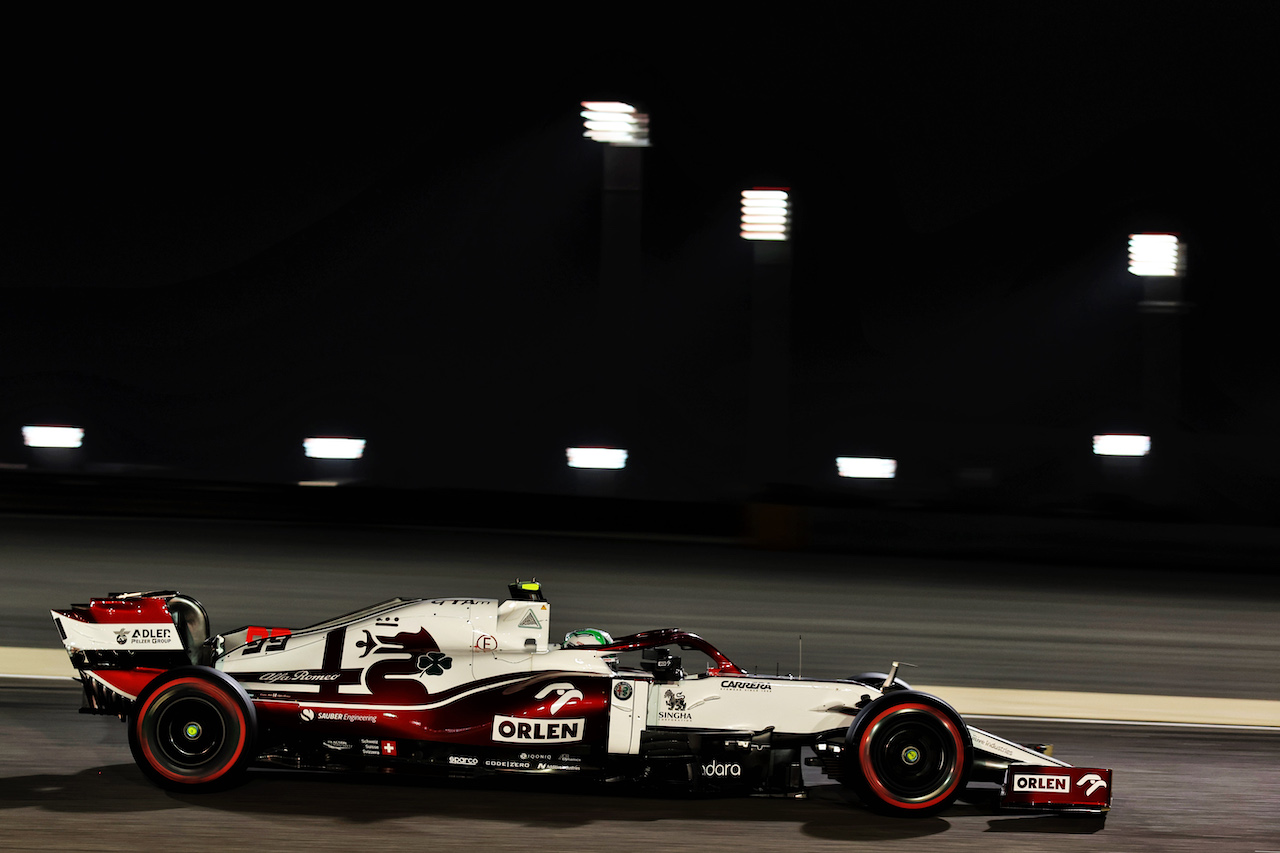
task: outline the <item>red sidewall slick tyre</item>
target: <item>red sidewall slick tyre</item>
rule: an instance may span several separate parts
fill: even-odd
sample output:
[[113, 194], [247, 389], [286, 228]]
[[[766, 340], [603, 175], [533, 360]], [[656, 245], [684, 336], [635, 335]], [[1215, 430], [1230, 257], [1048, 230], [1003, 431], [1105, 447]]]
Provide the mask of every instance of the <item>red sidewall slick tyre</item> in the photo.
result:
[[238, 781], [252, 757], [256, 730], [256, 717], [251, 700], [237, 683], [222, 672], [204, 667], [186, 667], [161, 675], [147, 687], [137, 701], [129, 728], [130, 745], [136, 762], [149, 778], [166, 788], [192, 791], [225, 787]]
[[846, 764], [842, 778], [872, 810], [888, 815], [921, 817], [937, 813], [950, 805], [964, 788], [972, 763], [972, 746], [967, 727], [951, 707], [935, 697], [914, 691], [897, 691], [883, 695], [862, 710], [851, 726], [846, 739]]

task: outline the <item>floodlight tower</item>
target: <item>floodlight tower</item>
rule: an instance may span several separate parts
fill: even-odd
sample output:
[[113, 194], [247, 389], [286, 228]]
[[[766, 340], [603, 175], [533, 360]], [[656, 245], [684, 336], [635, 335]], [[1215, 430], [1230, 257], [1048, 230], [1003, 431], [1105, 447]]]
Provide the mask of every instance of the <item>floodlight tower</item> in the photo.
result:
[[615, 325], [629, 299], [634, 299], [641, 287], [641, 217], [643, 152], [649, 145], [649, 118], [626, 103], [583, 101], [581, 114], [584, 120], [584, 136], [604, 144], [604, 168], [602, 192], [602, 216], [600, 282], [602, 322]]
[[31, 457], [37, 468], [69, 470], [82, 466], [82, 447], [85, 437], [85, 430], [80, 427], [61, 425], [26, 425], [22, 427], [23, 444], [30, 449]]
[[786, 480], [788, 470], [790, 355], [790, 289], [791, 269], [790, 234], [790, 190], [782, 187], [755, 187], [742, 191], [740, 237], [752, 243], [753, 257], [751, 300], [750, 423], [751, 457], [753, 461], [753, 486], [766, 490]]
[[1137, 233], [1129, 235], [1129, 272], [1143, 280], [1143, 297], [1138, 306], [1142, 314], [1143, 358], [1142, 378], [1145, 414], [1152, 424], [1171, 425], [1176, 422], [1180, 409], [1181, 357], [1179, 316], [1187, 309], [1183, 300], [1182, 283], [1186, 268], [1186, 246], [1175, 233]]
[[365, 452], [367, 443], [366, 439], [347, 436], [308, 436], [302, 443], [305, 457], [312, 462], [307, 465], [308, 475], [297, 484], [306, 486], [335, 486], [356, 482]]
[[[1167, 506], [1186, 498], [1180, 466], [1183, 457], [1180, 421], [1181, 352], [1180, 315], [1186, 311], [1181, 284], [1186, 270], [1186, 247], [1176, 233], [1130, 233], [1128, 271], [1142, 280], [1143, 293], [1138, 304], [1142, 352], [1141, 377], [1141, 407], [1145, 435], [1095, 437], [1095, 453], [1100, 455], [1114, 487], [1135, 488], [1144, 501], [1152, 505]], [[1158, 439], [1159, 451], [1152, 449]]]
[[[630, 104], [608, 101], [583, 101], [581, 115], [584, 121], [584, 137], [604, 144], [601, 237], [595, 349], [600, 355], [594, 359], [599, 376], [593, 386], [604, 389], [607, 398], [596, 406], [611, 431], [630, 428], [635, 416], [635, 364], [639, 340], [632, 309], [643, 292], [641, 238], [643, 152], [649, 145], [649, 117]], [[616, 441], [616, 434], [607, 437]]]

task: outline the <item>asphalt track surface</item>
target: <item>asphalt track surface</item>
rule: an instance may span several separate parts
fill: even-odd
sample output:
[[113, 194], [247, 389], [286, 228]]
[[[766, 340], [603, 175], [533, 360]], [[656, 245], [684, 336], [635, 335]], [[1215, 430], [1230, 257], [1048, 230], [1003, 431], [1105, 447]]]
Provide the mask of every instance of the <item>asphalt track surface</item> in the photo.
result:
[[[553, 633], [592, 624], [617, 634], [669, 625], [701, 633], [747, 669], [832, 677], [885, 667], [894, 659], [916, 663], [909, 678], [945, 695], [946, 687], [1181, 697], [1179, 705], [1208, 700], [1252, 700], [1264, 709], [1280, 698], [1276, 581], [1204, 570], [1197, 574], [752, 551], [722, 543], [658, 542], [418, 530], [0, 516], [0, 648], [59, 649], [47, 610], [109, 591], [175, 587], [204, 601], [217, 631], [247, 624], [303, 625], [390, 596], [501, 596], [509, 580], [537, 576], [551, 601]], [[504, 783], [458, 787], [383, 777], [320, 777], [264, 770], [233, 791], [199, 796], [168, 794], [148, 784], [131, 762], [124, 727], [115, 719], [78, 715], [78, 691], [64, 680], [0, 678], [0, 850], [133, 850], [147, 837], [209, 847], [333, 849], [565, 849], [1123, 851], [1280, 851], [1280, 730], [1265, 728], [1116, 724], [1028, 719], [973, 721], [1012, 739], [1050, 741], [1067, 762], [1114, 768], [1116, 795], [1108, 820], [1014, 815], [962, 802], [934, 819], [908, 821], [874, 817], [818, 775], [807, 799], [664, 799]]]

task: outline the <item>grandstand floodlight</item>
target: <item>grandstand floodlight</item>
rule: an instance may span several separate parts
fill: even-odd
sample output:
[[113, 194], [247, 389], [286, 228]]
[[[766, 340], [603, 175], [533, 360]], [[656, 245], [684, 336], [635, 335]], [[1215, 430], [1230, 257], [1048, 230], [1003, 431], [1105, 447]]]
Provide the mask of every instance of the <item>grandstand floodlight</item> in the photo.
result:
[[362, 457], [366, 444], [366, 440], [361, 438], [337, 437], [307, 437], [303, 443], [305, 455], [309, 458], [324, 459], [354, 460]]
[[638, 112], [632, 105], [618, 102], [583, 101], [581, 115], [584, 120], [584, 136], [598, 142], [625, 147], [649, 147], [649, 115]]
[[1169, 277], [1182, 275], [1185, 262], [1185, 247], [1176, 234], [1166, 233], [1142, 233], [1129, 235], [1129, 258], [1128, 271], [1132, 274], [1140, 276], [1154, 276]]
[[836, 460], [838, 476], [848, 478], [873, 479], [891, 479], [896, 477], [897, 460], [890, 458], [864, 457], [838, 457]]
[[25, 446], [44, 448], [78, 448], [82, 446], [84, 432], [83, 428], [68, 426], [36, 425], [29, 425], [21, 427]]
[[754, 240], [787, 241], [789, 236], [789, 200], [788, 191], [784, 188], [752, 188], [741, 192], [741, 226], [740, 235], [743, 239]]
[[566, 453], [569, 467], [593, 469], [610, 469], [615, 470], [625, 468], [628, 453], [625, 449], [602, 447], [568, 447]]
[[1097, 455], [1110, 456], [1125, 456], [1134, 457], [1149, 455], [1151, 443], [1150, 436], [1129, 434], [1105, 434], [1093, 436], [1093, 453]]

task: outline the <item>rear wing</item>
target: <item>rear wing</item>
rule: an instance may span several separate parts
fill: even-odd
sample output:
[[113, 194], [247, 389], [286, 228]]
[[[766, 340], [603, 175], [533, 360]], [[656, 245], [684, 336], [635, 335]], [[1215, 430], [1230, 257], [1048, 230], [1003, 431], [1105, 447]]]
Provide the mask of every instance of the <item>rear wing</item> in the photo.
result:
[[209, 622], [205, 609], [197, 600], [174, 591], [112, 593], [84, 604], [74, 604], [69, 610], [52, 610], [51, 615], [73, 666], [79, 671], [85, 690], [85, 712], [126, 715], [141, 690], [156, 674], [179, 666], [208, 662], [209, 651], [204, 643], [209, 635]]

